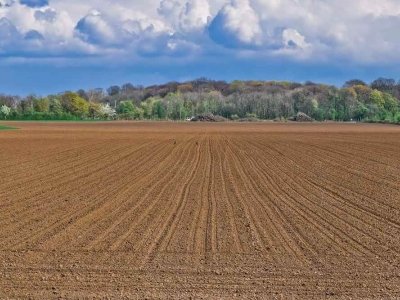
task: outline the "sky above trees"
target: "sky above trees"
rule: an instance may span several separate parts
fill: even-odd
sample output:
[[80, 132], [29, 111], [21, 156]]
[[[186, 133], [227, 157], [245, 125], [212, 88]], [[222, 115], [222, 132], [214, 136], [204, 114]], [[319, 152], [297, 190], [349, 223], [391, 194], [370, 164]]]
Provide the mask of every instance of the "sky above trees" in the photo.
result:
[[203, 76], [218, 79], [267, 79], [303, 81], [310, 80], [340, 85], [347, 78], [359, 78], [367, 81], [380, 76], [397, 78], [400, 63], [400, 34], [400, 2], [396, 0], [334, 0], [173, 0], [85, 0], [0, 0], [0, 92], [13, 93], [47, 93], [82, 87], [99, 87], [130, 82], [137, 84], [149, 84], [175, 80], [183, 81]]

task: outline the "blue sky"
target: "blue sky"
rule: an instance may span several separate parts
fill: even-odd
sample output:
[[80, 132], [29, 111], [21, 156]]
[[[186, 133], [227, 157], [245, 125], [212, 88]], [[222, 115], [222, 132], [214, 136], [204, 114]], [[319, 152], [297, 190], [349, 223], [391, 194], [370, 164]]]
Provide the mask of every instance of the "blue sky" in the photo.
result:
[[396, 0], [336, 0], [175, 0], [85, 0], [0, 0], [0, 92], [25, 95], [29, 93], [44, 94], [76, 89], [102, 87], [129, 82], [145, 85], [175, 80], [182, 81], [204, 76], [209, 78], [229, 80], [240, 79], [293, 80], [302, 82], [308, 80], [340, 85], [347, 79], [358, 78], [369, 81], [381, 76], [399, 79], [400, 45], [400, 2]]

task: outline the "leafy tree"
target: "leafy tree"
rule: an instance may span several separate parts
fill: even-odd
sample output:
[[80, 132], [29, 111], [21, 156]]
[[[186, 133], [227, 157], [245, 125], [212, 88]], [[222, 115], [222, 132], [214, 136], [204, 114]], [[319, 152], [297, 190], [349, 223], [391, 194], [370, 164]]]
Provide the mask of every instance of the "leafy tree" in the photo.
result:
[[148, 119], [152, 119], [154, 118], [153, 111], [153, 107], [155, 100], [156, 102], [155, 98], [150, 98], [143, 102], [141, 104], [141, 109], [143, 110], [143, 114], [144, 118]]
[[397, 113], [394, 119], [395, 119], [395, 122], [400, 123], [400, 113]]
[[181, 94], [181, 93], [177, 92], [179, 93], [169, 93], [164, 99], [166, 103], [166, 114], [169, 119], [180, 120], [182, 120], [186, 118], [188, 114], [185, 107], [184, 99]]
[[77, 94], [72, 92], [67, 92], [61, 96], [61, 103], [64, 110], [76, 116], [83, 117], [87, 115], [89, 111], [89, 103], [82, 98]]
[[118, 104], [117, 112], [120, 114], [129, 114], [135, 111], [135, 108], [132, 102], [130, 101], [123, 101]]
[[89, 105], [88, 114], [90, 118], [94, 119], [98, 118], [102, 118], [103, 113], [102, 106], [101, 104], [94, 102], [90, 102]]
[[50, 102], [48, 98], [43, 98], [41, 99], [36, 99], [33, 101], [34, 109], [36, 112], [40, 112], [44, 113], [49, 112], [50, 104]]
[[397, 112], [399, 107], [399, 103], [397, 99], [388, 93], [383, 93], [384, 102], [384, 106], [385, 110], [386, 110], [393, 115], [393, 118]]
[[89, 100], [89, 96], [87, 92], [85, 90], [81, 89], [80, 88], [77, 92], [77, 93], [79, 96], [87, 101]]
[[372, 92], [372, 89], [367, 86], [360, 85], [354, 86], [353, 87], [357, 95], [357, 100], [362, 103], [368, 103], [370, 100], [370, 96]]
[[100, 106], [100, 112], [101, 116], [102, 116], [108, 119], [114, 119], [116, 116], [116, 112], [114, 108], [112, 108], [108, 103], [106, 104], [104, 106], [104, 104]]
[[56, 98], [57, 97], [53, 97], [49, 99], [49, 111], [57, 115], [61, 115], [63, 112], [63, 107], [61, 103], [60, 99]]
[[366, 118], [367, 119], [370, 121], [377, 121], [381, 119], [381, 114], [382, 110], [377, 104], [373, 103], [370, 103], [366, 105], [367, 109], [367, 113]]
[[166, 111], [162, 101], [160, 100], [155, 100], [153, 104], [154, 115], [155, 115], [157, 119], [161, 120], [166, 118]]
[[2, 105], [0, 109], [0, 111], [1, 115], [5, 118], [3, 119], [8, 119], [6, 118], [10, 115], [11, 111], [11, 108], [5, 105]]
[[349, 120], [353, 118], [354, 117], [354, 113], [357, 106], [357, 94], [354, 89], [355, 88], [350, 87], [352, 88], [345, 88], [341, 90], [340, 89], [338, 101], [336, 108], [341, 120]]
[[360, 121], [366, 118], [368, 114], [368, 109], [366, 105], [360, 102], [357, 102], [356, 107], [354, 113], [354, 117], [355, 119]]
[[[86, 118], [101, 119], [165, 119], [184, 120], [186, 117], [204, 113], [211, 113], [234, 119], [249, 116], [256, 116], [261, 119], [286, 119], [301, 111], [311, 116], [317, 120], [329, 119], [338, 121], [354, 119], [361, 120], [376, 120], [395, 121], [399, 119], [400, 89], [400, 83], [396, 84], [392, 79], [379, 78], [367, 86], [363, 81], [356, 79], [347, 81], [342, 88], [309, 82], [302, 84], [294, 82], [266, 81], [235, 81], [231, 83], [200, 78], [195, 80], [182, 83], [174, 82], [146, 87], [136, 86], [129, 83], [122, 86], [111, 86], [105, 94], [104, 89], [80, 90], [76, 93], [68, 92], [58, 95], [52, 95], [42, 98], [31, 95], [23, 98], [0, 94], [0, 106], [5, 105], [12, 109], [7, 118], [20, 119], [82, 119]], [[1, 117], [5, 118], [4, 114], [0, 113]]]
[[119, 118], [124, 119], [131, 119], [129, 120], [136, 119], [142, 119], [143, 117], [143, 111], [142, 109], [135, 106], [134, 105], [131, 101], [122, 101], [121, 103], [120, 101], [117, 111], [118, 115], [119, 113]]
[[370, 103], [377, 105], [378, 108], [383, 108], [385, 104], [385, 100], [383, 96], [383, 93], [377, 90], [373, 90], [371, 94], [370, 95]]

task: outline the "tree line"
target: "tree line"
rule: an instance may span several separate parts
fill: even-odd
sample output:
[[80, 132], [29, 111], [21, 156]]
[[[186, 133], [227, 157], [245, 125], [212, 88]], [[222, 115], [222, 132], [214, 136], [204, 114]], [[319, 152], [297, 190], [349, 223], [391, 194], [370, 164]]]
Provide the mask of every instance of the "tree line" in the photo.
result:
[[145, 87], [128, 83], [121, 86], [112, 86], [107, 89], [100, 88], [88, 90], [71, 91], [43, 97], [32, 95], [23, 97], [0, 94], [0, 118], [11, 120], [130, 120], [184, 120], [196, 115], [212, 113], [233, 120], [246, 119], [285, 120], [301, 111], [316, 120], [349, 121], [400, 122], [400, 83], [393, 79], [379, 78], [369, 84], [357, 79], [347, 81], [342, 87], [338, 87], [310, 82], [302, 83], [279, 81], [237, 81], [229, 82], [211, 80], [204, 78], [182, 83], [173, 82]]

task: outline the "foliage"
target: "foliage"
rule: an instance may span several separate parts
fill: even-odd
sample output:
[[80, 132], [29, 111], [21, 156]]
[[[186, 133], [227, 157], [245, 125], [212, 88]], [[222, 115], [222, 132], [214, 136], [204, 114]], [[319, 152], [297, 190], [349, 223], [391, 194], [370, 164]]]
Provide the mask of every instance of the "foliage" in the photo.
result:
[[130, 120], [142, 119], [143, 117], [143, 110], [135, 106], [132, 101], [123, 101], [119, 103], [117, 110], [117, 112], [120, 118]]
[[91, 102], [89, 103], [88, 114], [91, 119], [97, 119], [102, 118], [102, 111], [101, 104], [95, 102]]
[[382, 92], [381, 92], [377, 90], [373, 90], [370, 95], [370, 102], [376, 105], [380, 108], [383, 108], [385, 103], [385, 100], [383, 96]]
[[116, 117], [116, 112], [114, 108], [113, 108], [107, 103], [107, 104], [103, 105], [105, 104], [100, 105], [100, 107], [99, 112], [102, 117], [106, 119], [112, 119]]
[[302, 84], [294, 82], [266, 81], [234, 81], [230, 83], [201, 78], [192, 81], [180, 83], [176, 82], [146, 87], [133, 85], [129, 83], [120, 86], [112, 86], [106, 90], [100, 89], [82, 90], [43, 97], [31, 95], [24, 98], [0, 94], [0, 119], [27, 120], [95, 120], [116, 119], [139, 120], [143, 119], [156, 120], [184, 120], [200, 114], [211, 114], [233, 120], [252, 119], [286, 120], [300, 112], [304, 113], [319, 121], [330, 120], [339, 121], [362, 120], [371, 121], [399, 122], [400, 104], [400, 84], [392, 79], [380, 78], [369, 84], [357, 79], [348, 80], [342, 88], [309, 82]]
[[49, 99], [45, 98], [40, 98], [42, 99], [35, 99], [33, 100], [34, 110], [37, 112], [42, 112], [44, 113], [49, 111], [50, 107], [50, 103]]
[[396, 114], [395, 118], [395, 122], [400, 124], [400, 112]]
[[89, 104], [86, 100], [82, 98], [76, 93], [71, 92], [67, 92], [61, 96], [61, 102], [62, 106], [66, 112], [76, 116], [83, 117], [87, 115], [89, 111]]
[[0, 114], [5, 118], [3, 119], [8, 119], [6, 118], [10, 115], [11, 111], [11, 108], [5, 105], [2, 105], [0, 109]]

